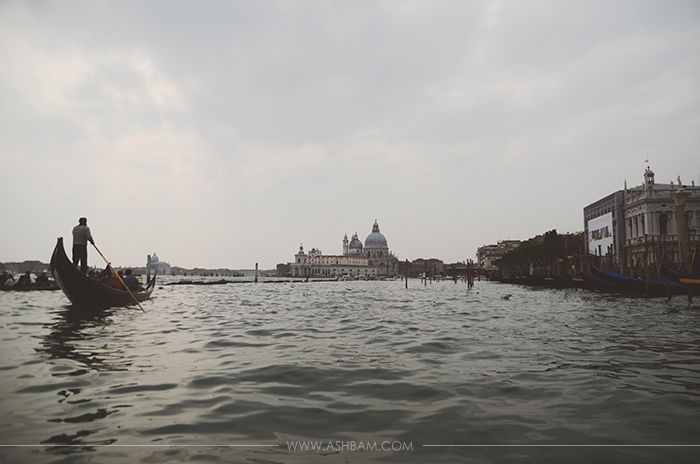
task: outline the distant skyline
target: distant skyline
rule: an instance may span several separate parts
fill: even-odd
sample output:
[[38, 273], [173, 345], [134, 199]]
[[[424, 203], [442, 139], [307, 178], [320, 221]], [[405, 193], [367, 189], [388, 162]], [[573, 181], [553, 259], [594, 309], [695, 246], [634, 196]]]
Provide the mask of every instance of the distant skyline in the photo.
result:
[[[392, 252], [400, 259], [435, 258], [450, 262], [474, 259], [477, 247], [507, 239], [526, 239], [555, 228], [561, 233], [583, 231], [583, 207], [617, 190], [641, 184], [647, 158], [659, 183], [700, 181], [700, 8], [697, 1], [260, 1], [5, 1], [0, 4], [0, 207], [0, 261], [48, 260], [59, 235], [70, 245], [72, 227], [85, 215], [99, 248], [115, 266], [141, 266], [154, 251], [164, 261], [186, 268], [274, 268], [277, 263], [291, 261], [300, 244], [331, 254], [341, 253], [343, 235], [357, 233], [363, 242], [376, 218]], [[100, 264], [101, 257], [90, 247], [90, 264]]]

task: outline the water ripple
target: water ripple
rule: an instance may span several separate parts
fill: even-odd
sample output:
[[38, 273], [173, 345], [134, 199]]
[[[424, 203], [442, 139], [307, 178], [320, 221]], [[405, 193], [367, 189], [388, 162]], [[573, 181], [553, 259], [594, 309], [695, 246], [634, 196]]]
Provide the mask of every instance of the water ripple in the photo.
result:
[[[605, 462], [639, 462], [663, 459], [679, 462], [691, 458], [693, 448], [576, 448], [431, 448], [423, 445], [700, 445], [700, 308], [682, 299], [631, 299], [575, 291], [535, 290], [480, 281], [470, 292], [463, 284], [444, 282], [404, 288], [402, 282], [302, 282], [223, 285], [164, 286], [146, 305], [148, 313], [127, 309], [88, 314], [70, 306], [58, 291], [32, 299], [0, 295], [0, 338], [4, 346], [0, 364], [4, 444], [45, 444], [31, 455], [32, 462], [60, 462], [68, 455], [76, 462], [161, 462], [199, 460], [218, 462]], [[363, 454], [334, 449], [334, 443], [383, 441], [412, 443], [412, 452], [372, 450]], [[325, 450], [301, 451], [288, 448], [290, 440], [317, 440]], [[6, 459], [29, 459], [21, 448], [0, 450]], [[118, 448], [123, 445], [188, 445], [194, 448]], [[229, 445], [275, 445], [271, 448], [237, 448]]]

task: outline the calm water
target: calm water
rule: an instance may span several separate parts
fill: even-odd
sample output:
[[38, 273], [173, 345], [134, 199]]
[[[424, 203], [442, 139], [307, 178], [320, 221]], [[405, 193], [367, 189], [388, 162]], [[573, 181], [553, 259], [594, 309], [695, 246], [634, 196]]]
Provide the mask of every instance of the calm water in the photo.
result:
[[464, 283], [443, 282], [424, 285], [413, 279], [406, 290], [402, 281], [374, 282], [246, 283], [206, 286], [161, 286], [145, 304], [146, 314], [137, 309], [118, 309], [88, 318], [75, 312], [61, 292], [0, 293], [0, 461], [41, 463], [192, 462], [297, 463], [460, 462], [698, 462], [700, 450], [700, 443], [700, 302], [689, 304], [686, 299], [636, 299], [565, 290], [536, 290], [482, 281], [469, 291]]

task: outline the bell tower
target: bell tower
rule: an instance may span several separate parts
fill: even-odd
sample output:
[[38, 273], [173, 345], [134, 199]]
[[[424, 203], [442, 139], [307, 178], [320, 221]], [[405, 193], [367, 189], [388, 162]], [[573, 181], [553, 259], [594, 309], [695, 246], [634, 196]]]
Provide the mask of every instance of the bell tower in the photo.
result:
[[646, 190], [650, 190], [653, 188], [654, 182], [654, 173], [648, 166], [644, 174], [644, 189]]

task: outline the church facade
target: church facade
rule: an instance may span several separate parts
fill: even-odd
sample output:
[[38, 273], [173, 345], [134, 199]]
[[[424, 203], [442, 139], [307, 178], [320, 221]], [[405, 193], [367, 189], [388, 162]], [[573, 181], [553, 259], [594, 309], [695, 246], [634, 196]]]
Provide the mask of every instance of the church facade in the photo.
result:
[[167, 275], [171, 274], [171, 267], [169, 263], [160, 261], [155, 252], [153, 255], [147, 255], [147, 264], [146, 268], [148, 273], [152, 272], [156, 272], [162, 275]]
[[295, 261], [289, 264], [290, 276], [295, 277], [308, 277], [312, 276], [327, 277], [341, 277], [364, 278], [368, 279], [397, 276], [399, 269], [398, 259], [390, 252], [386, 238], [381, 233], [376, 219], [372, 231], [365, 240], [364, 244], [359, 240], [357, 232], [349, 240], [346, 233], [342, 243], [342, 255], [325, 255], [319, 250], [312, 248], [307, 255], [301, 246], [299, 251], [295, 256]]

